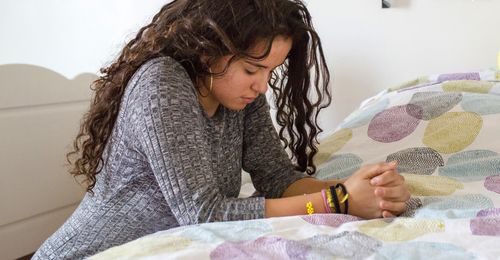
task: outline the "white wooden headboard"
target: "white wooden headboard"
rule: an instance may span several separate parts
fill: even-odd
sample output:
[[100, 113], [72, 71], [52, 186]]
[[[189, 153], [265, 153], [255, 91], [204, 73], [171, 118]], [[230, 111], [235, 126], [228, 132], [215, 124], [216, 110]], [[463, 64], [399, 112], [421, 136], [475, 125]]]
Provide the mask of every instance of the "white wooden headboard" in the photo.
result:
[[0, 65], [0, 250], [2, 258], [9, 259], [17, 258], [35, 251], [45, 239], [55, 231], [73, 211], [83, 196], [85, 190], [69, 175], [65, 156], [77, 132], [82, 115], [88, 109], [91, 92], [88, 85], [97, 77], [91, 74], [82, 74], [71, 80], [53, 71], [37, 66], [21, 64]]

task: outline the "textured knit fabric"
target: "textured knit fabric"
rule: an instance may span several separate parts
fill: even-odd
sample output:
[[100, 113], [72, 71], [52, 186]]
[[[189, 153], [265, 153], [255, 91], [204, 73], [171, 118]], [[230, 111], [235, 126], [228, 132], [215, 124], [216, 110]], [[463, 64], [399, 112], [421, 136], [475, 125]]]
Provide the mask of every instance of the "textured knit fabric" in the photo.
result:
[[[129, 82], [122, 100], [120, 111], [103, 156], [105, 162], [103, 170], [97, 176], [94, 196], [87, 194], [71, 217], [48, 239], [34, 255], [33, 259], [80, 259], [151, 233], [183, 225], [217, 221], [244, 220], [264, 217], [264, 198], [278, 198], [290, 184], [304, 177], [303, 173], [294, 172], [291, 162], [282, 147], [269, 115], [269, 107], [264, 95], [259, 96], [254, 102], [241, 111], [232, 111], [220, 106], [215, 115], [209, 118], [198, 101], [196, 89], [182, 66], [170, 57], [155, 58], [140, 67]], [[240, 190], [242, 169], [250, 173], [254, 186], [263, 197], [237, 198]]]

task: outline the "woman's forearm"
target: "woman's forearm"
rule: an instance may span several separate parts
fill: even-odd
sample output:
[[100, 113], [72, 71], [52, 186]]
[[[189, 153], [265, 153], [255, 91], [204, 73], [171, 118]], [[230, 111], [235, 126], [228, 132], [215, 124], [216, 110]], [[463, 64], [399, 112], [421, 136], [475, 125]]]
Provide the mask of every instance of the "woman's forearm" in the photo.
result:
[[321, 192], [322, 189], [325, 189], [335, 185], [338, 183], [342, 183], [346, 180], [341, 179], [339, 180], [319, 180], [315, 178], [303, 178], [291, 184], [285, 191], [282, 196], [282, 198], [306, 194]]
[[303, 194], [296, 196], [290, 196], [285, 198], [273, 199], [265, 199], [265, 217], [276, 217], [298, 215], [308, 215], [308, 208], [307, 204], [310, 203], [310, 210], [312, 207], [314, 214], [327, 212], [325, 208], [324, 201], [321, 192], [314, 193], [308, 194]]

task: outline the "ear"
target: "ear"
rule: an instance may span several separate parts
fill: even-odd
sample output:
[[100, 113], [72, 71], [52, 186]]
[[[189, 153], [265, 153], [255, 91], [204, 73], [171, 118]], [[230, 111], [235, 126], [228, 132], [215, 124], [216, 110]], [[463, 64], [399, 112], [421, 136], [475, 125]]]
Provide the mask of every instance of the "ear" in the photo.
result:
[[202, 55], [201, 54], [200, 59], [203, 63], [208, 64], [209, 58], [210, 57], [206, 55]]
[[202, 55], [201, 57], [200, 55], [200, 60], [208, 67], [206, 68], [211, 68], [212, 72], [215, 74], [224, 74], [230, 64], [228, 63], [235, 57], [234, 55], [230, 56], [217, 57]]
[[211, 71], [210, 70], [211, 68], [215, 62], [215, 61], [214, 57], [212, 57], [205, 55], [201, 55], [200, 58], [201, 62], [206, 66], [207, 70]]

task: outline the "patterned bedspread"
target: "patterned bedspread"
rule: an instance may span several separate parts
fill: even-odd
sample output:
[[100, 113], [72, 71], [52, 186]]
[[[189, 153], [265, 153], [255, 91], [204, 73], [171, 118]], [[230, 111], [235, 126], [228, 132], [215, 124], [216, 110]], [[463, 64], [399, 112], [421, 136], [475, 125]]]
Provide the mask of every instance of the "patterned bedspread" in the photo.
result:
[[337, 130], [327, 136], [320, 145], [320, 153], [317, 157], [318, 169], [317, 177], [322, 179], [347, 177], [367, 163], [397, 160], [399, 172], [404, 175], [412, 195], [407, 213], [397, 218], [387, 219], [364, 220], [348, 215], [327, 214], [204, 224], [181, 227], [156, 233], [108, 250], [92, 257], [92, 259], [163, 259], [167, 258], [186, 259], [427, 259], [500, 259], [500, 73], [492, 71], [476, 73], [445, 74], [416, 79], [397, 88], [389, 89], [364, 102], [361, 107], [345, 119]]

